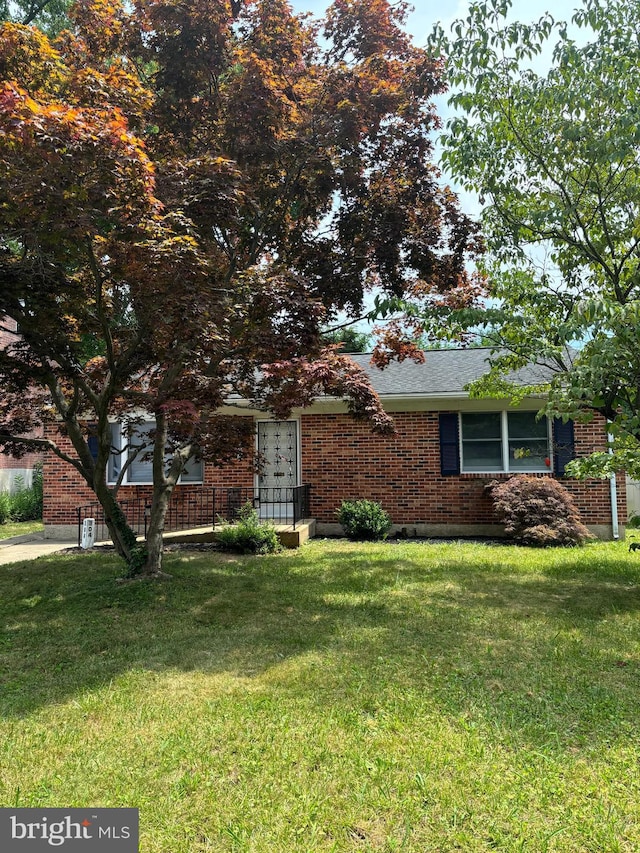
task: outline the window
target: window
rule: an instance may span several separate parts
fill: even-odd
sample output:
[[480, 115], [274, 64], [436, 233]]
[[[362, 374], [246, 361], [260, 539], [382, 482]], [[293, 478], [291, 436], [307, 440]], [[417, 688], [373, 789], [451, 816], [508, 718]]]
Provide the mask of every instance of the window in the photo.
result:
[[534, 472], [549, 471], [551, 466], [551, 457], [549, 427], [546, 417], [538, 420], [535, 412], [495, 412], [493, 413], [464, 413], [460, 415], [462, 467], [462, 472]]
[[[151, 434], [155, 426], [154, 422], [144, 422], [133, 427], [132, 431], [129, 435], [125, 426], [119, 423], [111, 424], [113, 450], [109, 459], [108, 468], [108, 483], [115, 483], [127, 459], [132, 459], [123, 479], [123, 485], [151, 484], [153, 480], [152, 461], [150, 454], [152, 447], [152, 438]], [[201, 460], [192, 457], [187, 463], [179, 480], [180, 483], [203, 483], [203, 465]]]

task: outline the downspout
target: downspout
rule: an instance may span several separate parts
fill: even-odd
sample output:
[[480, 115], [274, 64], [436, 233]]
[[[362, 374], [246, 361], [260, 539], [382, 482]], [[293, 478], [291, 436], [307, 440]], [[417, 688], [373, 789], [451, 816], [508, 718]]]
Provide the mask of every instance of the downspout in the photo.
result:
[[[614, 540], [619, 540], [619, 524], [617, 500], [617, 485], [616, 474], [615, 472], [610, 475], [610, 493], [611, 509], [612, 535]], [[613, 452], [612, 442], [613, 444], [613, 436], [609, 431], [608, 436], [609, 452], [612, 456]]]

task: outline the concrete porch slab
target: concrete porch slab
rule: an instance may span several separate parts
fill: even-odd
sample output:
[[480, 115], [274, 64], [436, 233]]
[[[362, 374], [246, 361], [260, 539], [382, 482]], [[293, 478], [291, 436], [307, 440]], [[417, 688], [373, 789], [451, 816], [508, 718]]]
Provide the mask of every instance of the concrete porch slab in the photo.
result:
[[[297, 548], [315, 535], [316, 522], [314, 518], [298, 521], [294, 529], [293, 524], [274, 524], [278, 536], [284, 548]], [[189, 543], [203, 543], [216, 541], [216, 529], [209, 526], [178, 531], [167, 531], [163, 536], [164, 544], [178, 543], [182, 544]]]

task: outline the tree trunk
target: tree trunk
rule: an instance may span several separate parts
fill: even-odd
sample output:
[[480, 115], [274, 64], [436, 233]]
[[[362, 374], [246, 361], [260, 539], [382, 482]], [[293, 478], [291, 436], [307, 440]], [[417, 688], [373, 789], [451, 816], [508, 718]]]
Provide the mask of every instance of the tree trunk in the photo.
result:
[[119, 504], [111, 489], [97, 479], [95, 492], [104, 512], [105, 522], [117, 553], [126, 562], [130, 570], [137, 546], [136, 534], [129, 525]]
[[128, 563], [128, 578], [141, 577], [154, 578], [166, 576], [162, 570], [163, 558], [163, 530], [171, 496], [186, 463], [191, 454], [191, 444], [187, 445], [173, 455], [167, 471], [165, 462], [168, 433], [168, 425], [166, 416], [161, 408], [156, 412], [152, 459], [153, 477], [153, 490], [151, 508], [146, 531], [146, 539], [144, 544], [139, 544], [114, 500], [119, 514], [115, 511], [111, 514], [116, 521], [112, 535], [119, 552]]
[[172, 485], [164, 488], [154, 488], [151, 511], [148, 526], [145, 547], [146, 559], [139, 573], [152, 577], [162, 576], [163, 542], [163, 529], [170, 498], [173, 490]]
[[64, 401], [56, 386], [52, 383], [51, 388], [54, 399], [60, 411], [66, 415], [64, 419], [68, 435], [78, 455], [80, 466], [76, 466], [89, 487], [95, 494], [102, 508], [106, 525], [117, 553], [127, 563], [129, 576], [133, 574], [136, 562], [140, 560], [140, 551], [135, 533], [128, 523], [117, 498], [117, 489], [111, 488], [107, 483], [107, 469], [111, 448], [111, 430], [105, 409], [96, 409], [97, 420], [100, 427], [97, 432], [98, 444], [97, 459], [93, 461], [87, 442], [87, 423], [78, 419], [75, 414], [71, 416], [65, 408]]
[[165, 461], [168, 433], [168, 422], [165, 414], [160, 408], [156, 413], [156, 422], [153, 459], [153, 496], [144, 552], [141, 556], [143, 559], [138, 574], [149, 577], [162, 577], [163, 543], [163, 530], [170, 499], [189, 454], [188, 449], [184, 457], [179, 453], [174, 454], [167, 472]]

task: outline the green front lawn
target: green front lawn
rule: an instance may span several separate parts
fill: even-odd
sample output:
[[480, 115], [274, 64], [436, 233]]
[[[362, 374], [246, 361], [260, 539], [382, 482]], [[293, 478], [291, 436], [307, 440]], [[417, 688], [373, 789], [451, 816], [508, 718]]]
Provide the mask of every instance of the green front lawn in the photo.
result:
[[0, 525], [0, 541], [20, 535], [38, 532], [42, 532], [44, 529], [43, 521], [37, 521], [15, 522], [6, 522]]
[[637, 851], [640, 847], [640, 555], [621, 543], [593, 544], [578, 550], [539, 551], [477, 544], [360, 544], [315, 541], [297, 552], [262, 558], [180, 552], [166, 556], [172, 581], [116, 585], [121, 568], [115, 558], [98, 554], [56, 556], [0, 568], [1, 629], [0, 634], [0, 806], [139, 806], [142, 853], [405, 851], [420, 853], [496, 851]]

